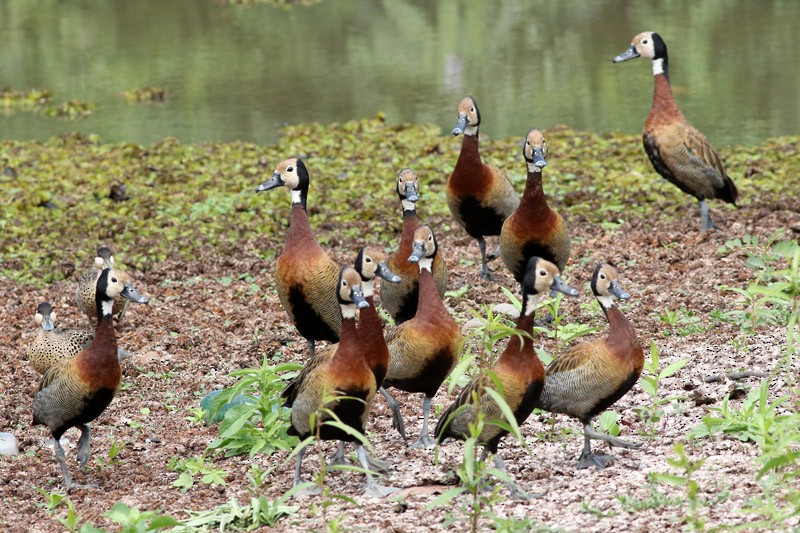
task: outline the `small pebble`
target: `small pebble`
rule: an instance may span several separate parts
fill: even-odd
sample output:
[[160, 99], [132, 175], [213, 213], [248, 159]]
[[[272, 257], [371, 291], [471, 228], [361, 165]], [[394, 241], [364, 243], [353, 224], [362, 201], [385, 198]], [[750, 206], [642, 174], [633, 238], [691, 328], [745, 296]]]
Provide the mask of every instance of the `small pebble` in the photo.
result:
[[9, 433], [0, 433], [0, 455], [16, 455], [19, 453], [18, 440], [13, 434]]

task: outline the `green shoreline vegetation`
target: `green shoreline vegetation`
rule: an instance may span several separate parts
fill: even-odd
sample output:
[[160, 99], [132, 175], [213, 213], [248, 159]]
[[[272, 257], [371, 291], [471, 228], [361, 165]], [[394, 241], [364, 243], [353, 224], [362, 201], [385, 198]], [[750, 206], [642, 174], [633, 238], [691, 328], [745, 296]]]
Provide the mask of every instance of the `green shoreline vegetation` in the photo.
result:
[[[389, 125], [381, 115], [374, 118], [324, 125], [311, 123], [286, 127], [278, 144], [266, 146], [242, 142], [212, 142], [186, 145], [171, 137], [147, 146], [130, 143], [105, 144], [94, 135], [66, 134], [43, 141], [0, 141], [0, 180], [5, 190], [0, 239], [0, 273], [16, 281], [41, 285], [68, 277], [63, 257], [80, 257], [97, 242], [112, 242], [131, 269], [146, 271], [149, 265], [170, 257], [191, 260], [197, 242], [225, 253], [244, 246], [268, 259], [280, 250], [280, 239], [267, 239], [285, 226], [286, 201], [278, 195], [255, 195], [254, 188], [270, 175], [276, 162], [295, 154], [306, 158], [311, 175], [310, 218], [323, 246], [371, 233], [377, 242], [393, 243], [395, 228], [380, 221], [395, 219], [396, 199], [391, 191], [396, 174], [403, 166], [416, 169], [425, 188], [425, 215], [435, 224], [451, 224], [442, 189], [461, 142], [441, 132], [437, 126], [422, 124]], [[610, 232], [624, 222], [639, 220], [646, 226], [655, 215], [662, 221], [676, 220], [693, 200], [654, 174], [643, 152], [639, 136], [581, 131], [560, 127], [546, 131], [553, 164], [548, 166], [547, 193], [555, 204], [566, 206], [572, 224], [590, 223]], [[741, 192], [741, 205], [777, 206], [800, 190], [800, 137], [778, 137], [750, 147], [721, 147], [720, 154]], [[524, 187], [525, 169], [520, 153], [520, 138], [481, 139], [485, 160], [506, 170], [519, 191]], [[110, 199], [110, 188], [125, 184], [127, 201]], [[711, 202], [712, 210], [736, 209], [720, 202]], [[111, 216], [97, 217], [98, 209]]]

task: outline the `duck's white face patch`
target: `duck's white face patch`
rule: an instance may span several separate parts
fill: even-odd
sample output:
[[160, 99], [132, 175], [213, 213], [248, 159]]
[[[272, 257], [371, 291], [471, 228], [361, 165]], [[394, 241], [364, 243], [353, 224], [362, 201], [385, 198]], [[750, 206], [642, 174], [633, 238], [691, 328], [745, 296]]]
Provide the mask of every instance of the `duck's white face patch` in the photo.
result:
[[653, 75], [663, 74], [664, 73], [663, 62], [663, 58], [659, 58], [652, 61]]
[[404, 211], [415, 211], [415, 202], [412, 202], [406, 199], [403, 199], [401, 203], [402, 203], [402, 207]]
[[301, 191], [297, 190], [291, 190], [291, 196], [292, 202], [293, 204], [297, 204], [302, 202], [302, 195]]
[[535, 311], [541, 299], [541, 294], [529, 294], [526, 299], [525, 307], [526, 311], [526, 316], [532, 315]]
[[614, 299], [612, 296], [606, 295], [602, 295], [604, 296], [597, 296], [597, 299], [603, 308], [608, 309], [609, 309], [614, 306]]
[[355, 318], [357, 309], [355, 304], [348, 304], [346, 305], [342, 305], [341, 308], [343, 318]]
[[469, 125], [465, 127], [464, 131], [464, 135], [467, 136], [474, 136], [478, 134], [478, 129], [479, 129], [477, 125]]
[[111, 315], [112, 313], [114, 301], [112, 300], [105, 300], [101, 302], [102, 310], [102, 316]]
[[429, 257], [424, 257], [419, 260], [419, 264], [420, 270], [425, 269], [431, 271], [432, 269], [432, 265], [433, 259]]
[[365, 298], [374, 295], [374, 278], [369, 280], [362, 280], [362, 293]]

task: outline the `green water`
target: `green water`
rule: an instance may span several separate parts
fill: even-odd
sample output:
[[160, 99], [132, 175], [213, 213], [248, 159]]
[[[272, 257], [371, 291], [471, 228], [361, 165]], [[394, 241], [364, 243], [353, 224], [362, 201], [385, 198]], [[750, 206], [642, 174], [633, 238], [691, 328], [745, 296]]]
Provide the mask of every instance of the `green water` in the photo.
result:
[[[325, 0], [314, 6], [286, 10], [265, 6], [231, 6], [209, 0], [0, 0], [0, 85], [22, 90], [40, 86], [52, 90], [56, 102], [76, 99], [100, 106], [91, 118], [72, 121], [46, 118], [34, 113], [12, 112], [0, 115], [0, 139], [43, 139], [65, 131], [97, 132], [104, 141], [152, 142], [172, 135], [183, 141], [244, 140], [267, 144], [276, 141], [282, 124], [314, 121], [328, 123], [385, 113], [388, 123], [432, 122], [447, 132], [454, 126], [456, 102], [465, 94], [475, 95], [483, 115], [482, 133], [491, 137], [522, 136], [532, 127], [547, 128], [561, 124], [598, 131], [639, 132], [650, 106], [652, 83], [649, 61], [641, 59], [614, 65], [611, 61], [641, 30], [659, 31], [669, 47], [671, 81], [685, 116], [716, 145], [754, 144], [769, 136], [797, 134], [800, 121], [800, 78], [796, 41], [800, 2], [794, 0], [592, 1]], [[163, 105], [127, 103], [118, 93], [138, 86], [165, 86], [174, 96]]]

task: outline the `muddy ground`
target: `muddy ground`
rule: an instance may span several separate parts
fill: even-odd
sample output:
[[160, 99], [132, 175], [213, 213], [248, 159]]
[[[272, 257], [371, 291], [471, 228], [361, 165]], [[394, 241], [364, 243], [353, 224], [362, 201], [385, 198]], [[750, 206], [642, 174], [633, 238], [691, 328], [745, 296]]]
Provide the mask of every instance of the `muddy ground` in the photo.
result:
[[[646, 221], [634, 218], [611, 232], [570, 218], [574, 252], [564, 276], [582, 291], [581, 300], [564, 302], [565, 320], [602, 326], [603, 319], [578, 303], [592, 301], [587, 282], [597, 261], [607, 259], [619, 264], [623, 286], [633, 297], [620, 306], [636, 328], [647, 354], [652, 340], [659, 348], [663, 366], [685, 357], [691, 360], [677, 375], [661, 381], [661, 397], [684, 396], [678, 407], [665, 406], [666, 416], [654, 426], [643, 423], [633, 409], [651, 402], [638, 383], [614, 408], [621, 415], [622, 438], [642, 443], [639, 450], [615, 450], [619, 460], [606, 469], [575, 470], [583, 438], [577, 422], [558, 416], [552, 434], [548, 416], [535, 413], [522, 427], [530, 452], [508, 437], [500, 448], [511, 475], [524, 490], [542, 496], [526, 502], [507, 500], [505, 488], [493, 512], [500, 517], [525, 517], [544, 527], [576, 531], [621, 530], [654, 531], [679, 529], [687, 506], [674, 503], [636, 511], [622, 505], [619, 497], [647, 500], [653, 487], [683, 502], [686, 490], [648, 483], [649, 473], [672, 471], [666, 461], [676, 444], [734, 388], [748, 389], [758, 385], [758, 379], [704, 383], [704, 376], [744, 369], [768, 373], [783, 353], [786, 328], [764, 328], [745, 338], [746, 351], [730, 342], [743, 336], [738, 327], [709, 319], [712, 310], [733, 310], [734, 293], [717, 290], [723, 284], [744, 288], [752, 276], [742, 253], [720, 254], [717, 249], [731, 238], [748, 234], [766, 237], [780, 230], [788, 238], [798, 235], [800, 200], [795, 197], [770, 206], [753, 202], [736, 210], [712, 201], [712, 213], [721, 230], [700, 235], [697, 205], [687, 196], [677, 222], [660, 222], [658, 212]], [[69, 462], [78, 482], [99, 483], [100, 489], [76, 489], [69, 497], [82, 520], [113, 531], [119, 527], [103, 515], [117, 502], [185, 519], [185, 509], [209, 509], [233, 498], [249, 500], [247, 473], [252, 464], [275, 469], [261, 493], [273, 499], [291, 488], [292, 469], [285, 452], [251, 458], [212, 456], [214, 464], [226, 472], [225, 485], [196, 484], [185, 493], [171, 485], [179, 475], [168, 467], [171, 457], [201, 456], [217, 434], [216, 428], [185, 420], [206, 392], [232, 383], [230, 371], [259, 365], [265, 354], [279, 361], [303, 362], [305, 343], [288, 323], [272, 287], [273, 262], [261, 260], [256, 250], [264, 243], [251, 242], [236, 256], [198, 248], [194, 262], [166, 260], [145, 274], [134, 272], [139, 290], [153, 298], [150, 306], [132, 306], [118, 334], [120, 344], [136, 355], [123, 363], [125, 388], [94, 424], [93, 453], [87, 469], [80, 472], [74, 460], [78, 430], [69, 430]], [[0, 280], [0, 356], [0, 429], [14, 432], [20, 438], [21, 456], [0, 458], [0, 522], [4, 531], [63, 531], [66, 506], [49, 513], [37, 488], [51, 493], [62, 487], [62, 478], [43, 427], [31, 427], [31, 402], [39, 377], [25, 360], [25, 350], [36, 331], [32, 316], [37, 303], [48, 298], [57, 310], [61, 326], [85, 326], [72, 300], [73, 281], [59, 282], [40, 290], [22, 287], [5, 279]], [[409, 449], [391, 428], [390, 410], [378, 399], [367, 430], [379, 456], [390, 458], [395, 466], [383, 482], [403, 489], [399, 498], [373, 499], [362, 496], [363, 475], [336, 471], [327, 478], [333, 492], [353, 497], [359, 506], [345, 502], [327, 508], [328, 517], [340, 517], [342, 527], [383, 531], [426, 531], [438, 528], [449, 514], [462, 515], [458, 505], [426, 511], [426, 504], [456, 482], [453, 473], [463, 452], [461, 443], [449, 441], [440, 448], [438, 466], [431, 451]], [[713, 526], [741, 524], [751, 519], [739, 511], [757, 491], [754, 461], [756, 444], [718, 437], [687, 444], [689, 457], [706, 461], [696, 475], [704, 504], [698, 512]], [[499, 287], [513, 287], [513, 278], [496, 262], [501, 283], [483, 282], [478, 278], [478, 247], [448, 218], [441, 216], [427, 219], [437, 229], [450, 271], [450, 288], [470, 286], [464, 297], [445, 300], [461, 324], [473, 317], [469, 310], [506, 300]], [[324, 520], [313, 511], [319, 496], [301, 501], [299, 511], [277, 523], [277, 531], [325, 530]], [[658, 318], [666, 312], [684, 308], [709, 329], [686, 334]], [[421, 398], [398, 392], [410, 436], [417, 435], [421, 425]], [[348, 244], [330, 250], [341, 261], [349, 261], [355, 247]], [[63, 266], [71, 281], [91, 262], [89, 250], [84, 264]], [[106, 454], [113, 442], [126, 444], [109, 466]], [[317, 468], [316, 454], [308, 453], [304, 465], [306, 476]], [[251, 282], [237, 277], [249, 272], [263, 290], [249, 295]], [[789, 392], [782, 381], [770, 385], [774, 395]], [[434, 403], [446, 407], [450, 400], [441, 389]]]

